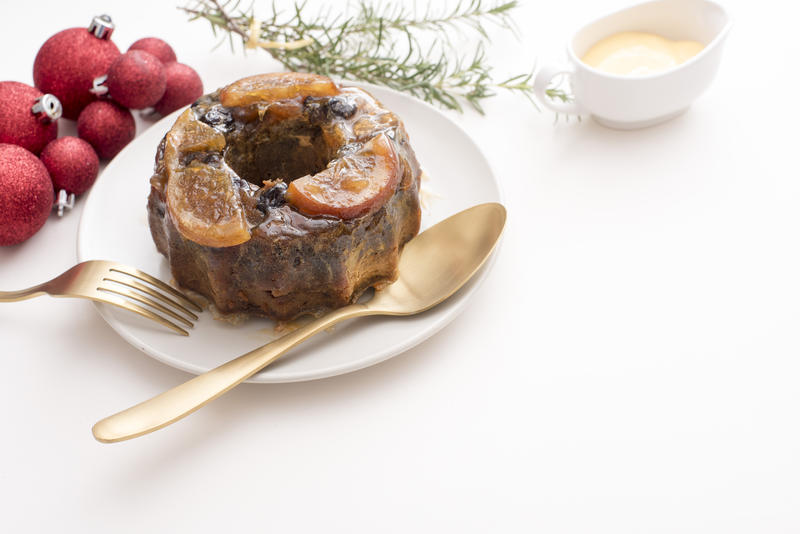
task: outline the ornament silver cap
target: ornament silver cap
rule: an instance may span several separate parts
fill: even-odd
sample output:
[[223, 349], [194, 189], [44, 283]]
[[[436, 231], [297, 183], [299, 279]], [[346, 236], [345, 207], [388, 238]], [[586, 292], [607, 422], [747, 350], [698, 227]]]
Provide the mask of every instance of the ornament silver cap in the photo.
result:
[[49, 122], [58, 120], [62, 114], [62, 106], [58, 98], [51, 94], [45, 94], [36, 99], [31, 109], [32, 114], [39, 116]]
[[110, 16], [106, 14], [102, 14], [94, 17], [91, 22], [87, 30], [97, 38], [106, 40], [109, 39], [115, 28], [115, 26]]
[[94, 94], [98, 96], [102, 96], [108, 93], [108, 86], [104, 85], [108, 78], [107, 74], [97, 77], [93, 79], [92, 87], [89, 91]]
[[75, 203], [75, 193], [67, 193], [67, 191], [63, 189], [60, 189], [57, 194], [56, 200], [53, 207], [57, 212], [58, 217], [62, 217], [66, 211], [73, 210]]

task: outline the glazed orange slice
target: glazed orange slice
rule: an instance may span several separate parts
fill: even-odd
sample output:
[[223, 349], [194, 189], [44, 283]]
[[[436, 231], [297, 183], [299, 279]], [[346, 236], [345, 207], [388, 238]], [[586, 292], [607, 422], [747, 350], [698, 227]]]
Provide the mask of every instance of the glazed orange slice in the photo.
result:
[[220, 103], [226, 107], [232, 107], [245, 106], [260, 102], [270, 102], [298, 97], [314, 96], [318, 97], [335, 95], [339, 93], [337, 86], [327, 77], [308, 73], [284, 72], [257, 75], [241, 79], [223, 88], [220, 94]]
[[317, 174], [304, 176], [293, 181], [289, 185], [286, 196], [287, 201], [301, 211], [310, 215], [331, 215], [345, 219], [349, 219], [365, 215], [378, 209], [385, 204], [393, 193], [399, 179], [398, 157], [386, 135], [381, 133], [363, 145], [361, 149], [355, 153], [336, 160], [332, 165]]
[[201, 122], [191, 120], [190, 109], [180, 116], [167, 136], [164, 157], [167, 169], [166, 202], [169, 213], [178, 230], [184, 237], [202, 245], [214, 247], [225, 247], [240, 244], [250, 239], [249, 229], [238, 193], [231, 175], [226, 169], [205, 164], [195, 160], [185, 167], [181, 163], [182, 157], [199, 152], [220, 152], [225, 146], [224, 137], [209, 126]]
[[201, 164], [188, 166], [184, 171], [173, 174], [168, 181], [166, 194], [168, 210], [179, 231], [184, 237], [204, 246], [217, 247], [226, 247], [240, 244], [250, 239], [249, 230], [237, 191], [229, 174], [221, 169]]

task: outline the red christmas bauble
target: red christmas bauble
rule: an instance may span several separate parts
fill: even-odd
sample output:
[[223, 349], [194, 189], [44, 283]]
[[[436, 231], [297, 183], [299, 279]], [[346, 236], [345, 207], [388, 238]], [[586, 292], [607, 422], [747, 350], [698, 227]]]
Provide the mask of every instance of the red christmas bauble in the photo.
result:
[[181, 63], [173, 62], [165, 66], [166, 74], [166, 89], [163, 96], [154, 106], [156, 111], [162, 115], [166, 115], [186, 105], [190, 104], [203, 95], [203, 85], [201, 79], [194, 69]]
[[33, 110], [36, 101], [44, 96], [38, 89], [25, 84], [12, 81], [0, 82], [0, 143], [16, 144], [38, 155], [45, 145], [57, 137], [58, 131], [57, 120], [50, 119], [43, 111], [38, 113]]
[[120, 104], [131, 109], [141, 109], [152, 106], [160, 100], [166, 88], [166, 76], [164, 66], [153, 54], [140, 50], [132, 50], [118, 57], [110, 66], [106, 83], [109, 96]]
[[87, 142], [77, 137], [65, 136], [51, 142], [42, 151], [40, 158], [50, 174], [55, 190], [65, 190], [69, 193], [82, 194], [91, 187], [97, 177], [99, 165], [99, 159], [91, 145]]
[[82, 139], [89, 142], [101, 159], [111, 159], [126, 145], [134, 138], [136, 129], [134, 117], [129, 110], [111, 101], [98, 101], [90, 104], [82, 111], [78, 119], [77, 126], [78, 135]]
[[19, 146], [10, 144], [0, 144], [0, 246], [14, 245], [25, 241], [38, 231], [45, 223], [53, 205], [54, 194], [52, 184], [46, 168], [33, 153]]
[[98, 98], [90, 92], [93, 86], [93, 80], [107, 72], [111, 64], [120, 54], [116, 45], [109, 38], [99, 38], [84, 28], [71, 28], [55, 34], [42, 45], [34, 61], [33, 74], [35, 85], [41, 91], [55, 95], [62, 104], [64, 117], [74, 120], [89, 103]]
[[137, 40], [129, 47], [128, 51], [135, 50], [141, 50], [149, 53], [153, 55], [162, 62], [165, 66], [177, 60], [176, 54], [170, 45], [161, 39], [154, 37], [148, 37]]

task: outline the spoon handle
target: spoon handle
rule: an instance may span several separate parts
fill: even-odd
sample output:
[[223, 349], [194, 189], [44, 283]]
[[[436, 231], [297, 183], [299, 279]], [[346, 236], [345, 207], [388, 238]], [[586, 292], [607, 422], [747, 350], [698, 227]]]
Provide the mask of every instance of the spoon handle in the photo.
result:
[[139, 404], [101, 420], [93, 426], [92, 433], [98, 441], [109, 443], [134, 438], [162, 428], [190, 414], [220, 396], [273, 362], [288, 350], [322, 330], [343, 320], [376, 313], [362, 304], [353, 304], [333, 311], [265, 345], [243, 355]]

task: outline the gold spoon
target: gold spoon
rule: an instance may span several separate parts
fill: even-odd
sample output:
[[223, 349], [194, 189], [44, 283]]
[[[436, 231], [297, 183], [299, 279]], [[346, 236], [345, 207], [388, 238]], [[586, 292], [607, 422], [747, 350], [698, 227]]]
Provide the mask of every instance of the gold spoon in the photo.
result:
[[371, 315], [411, 315], [427, 310], [447, 299], [467, 282], [484, 263], [494, 248], [503, 230], [506, 218], [506, 210], [500, 203], [487, 203], [470, 208], [450, 217], [418, 235], [405, 245], [399, 264], [399, 275], [397, 281], [376, 292], [371, 300], [342, 307], [286, 335], [137, 405], [101, 420], [91, 430], [98, 441], [110, 443], [138, 437], [166, 426], [190, 414], [255, 374], [293, 347], [318, 332], [346, 319]]

